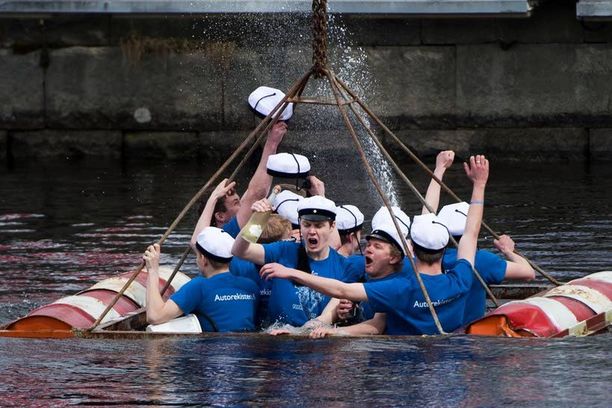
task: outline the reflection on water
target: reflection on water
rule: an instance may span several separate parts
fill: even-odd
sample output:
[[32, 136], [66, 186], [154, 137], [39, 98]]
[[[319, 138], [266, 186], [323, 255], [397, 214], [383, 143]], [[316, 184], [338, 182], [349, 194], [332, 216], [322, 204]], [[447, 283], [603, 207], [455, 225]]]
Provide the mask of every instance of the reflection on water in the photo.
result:
[[[227, 405], [333, 406], [376, 405], [382, 406], [415, 405], [449, 407], [466, 406], [471, 407], [513, 405], [520, 406], [573, 406], [578, 400], [582, 406], [608, 406], [611, 372], [609, 336], [555, 341], [545, 340], [472, 338], [463, 336], [443, 339], [425, 338], [394, 340], [370, 339], [327, 339], [315, 341], [274, 337], [242, 338], [166, 339], [135, 341], [112, 341], [84, 340], [55, 341], [52, 349], [45, 340], [0, 340], [1, 365], [0, 376], [3, 405], [18, 406], [38, 401], [45, 405], [68, 404], [104, 405]], [[31, 358], [32, 349], [37, 349], [35, 359]]]
[[[319, 341], [254, 337], [112, 341], [84, 340], [53, 341], [0, 339], [0, 388], [3, 406], [87, 404], [105, 405], [150, 404], [187, 405], [315, 405], [348, 406], [359, 405], [496, 406], [608, 406], [612, 371], [609, 334], [591, 339], [567, 339], [563, 341], [482, 339], [464, 337], [399, 340], [367, 339], [327, 339]], [[0, 324], [21, 316], [33, 308], [79, 291], [106, 277], [129, 270], [139, 263], [142, 250], [151, 242], [158, 239], [186, 203], [216, 169], [216, 164], [168, 163], [144, 167], [142, 163], [89, 162], [83, 163], [40, 163], [0, 172]], [[493, 163], [485, 216], [494, 229], [511, 233], [524, 253], [557, 278], [567, 279], [610, 268], [612, 213], [609, 206], [612, 187], [612, 168], [608, 165], [513, 165]], [[327, 192], [335, 201], [357, 203], [368, 219], [378, 207], [378, 201], [369, 194], [366, 181], [346, 175], [328, 181]], [[190, 214], [165, 244], [162, 262], [173, 266], [189, 239], [196, 214]], [[458, 167], [447, 173], [446, 181], [462, 197], [469, 195], [469, 185]], [[398, 187], [400, 204], [412, 215], [420, 209], [406, 188]], [[414, 165], [405, 164], [406, 173], [422, 191], [429, 182]], [[190, 274], [197, 270], [192, 258], [183, 269]], [[482, 246], [490, 246], [490, 239], [483, 239]], [[247, 185], [243, 174], [240, 185]]]

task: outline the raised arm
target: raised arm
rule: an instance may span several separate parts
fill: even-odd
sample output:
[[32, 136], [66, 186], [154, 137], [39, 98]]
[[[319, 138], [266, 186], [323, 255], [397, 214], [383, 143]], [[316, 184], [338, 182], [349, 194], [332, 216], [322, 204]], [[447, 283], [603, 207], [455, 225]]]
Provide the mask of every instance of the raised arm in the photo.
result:
[[206, 227], [210, 226], [215, 206], [218, 200], [222, 198], [235, 188], [236, 183], [234, 182], [227, 184], [228, 178], [222, 180], [213, 191], [208, 199], [204, 208], [198, 220], [190, 241], [192, 248], [195, 248], [197, 237]]
[[[447, 150], [439, 153], [436, 158], [436, 164], [433, 174], [441, 181], [445, 172], [453, 163], [455, 154], [452, 150]], [[433, 210], [435, 214], [438, 211], [441, 187], [436, 180], [432, 179], [429, 185], [426, 193], [425, 200]], [[427, 214], [430, 212], [425, 205], [422, 209], [422, 214]]]
[[307, 182], [309, 186], [307, 191], [310, 196], [318, 195], [324, 197], [325, 197], [325, 186], [324, 182], [315, 176], [311, 175], [306, 178]]
[[515, 244], [509, 235], [501, 235], [498, 240], [494, 240], [494, 245], [499, 251], [503, 253], [507, 260], [507, 264], [505, 276], [506, 279], [517, 280], [531, 280], [535, 278], [535, 272], [533, 268], [527, 260], [514, 252]]
[[272, 178], [269, 174], [268, 176], [266, 167], [269, 156], [276, 153], [278, 147], [287, 131], [287, 126], [285, 122], [279, 121], [270, 129], [258, 166], [248, 185], [247, 190], [243, 195], [241, 199], [240, 209], [236, 215], [238, 224], [241, 228], [247, 223], [252, 213], [251, 207], [254, 202], [266, 198], [271, 186]]
[[160, 247], [157, 243], [148, 247], [143, 256], [148, 274], [146, 292], [146, 315], [148, 323], [157, 324], [166, 322], [183, 314], [179, 307], [172, 300], [164, 301], [160, 294], [159, 285], [159, 269]]
[[489, 163], [484, 155], [471, 156], [468, 163], [464, 163], [464, 167], [466, 174], [473, 184], [472, 194], [466, 222], [466, 226], [458, 247], [457, 259], [465, 259], [474, 265], [474, 261], [478, 237], [482, 220], [483, 213], [485, 189], [489, 173]]
[[270, 263], [263, 266], [260, 271], [260, 276], [264, 279], [279, 278], [290, 279], [297, 283], [311, 288], [321, 293], [334, 298], [347, 299], [354, 301], [367, 301], [367, 295], [363, 284], [359, 283], [345, 283], [335, 279], [325, 278], [289, 268], [277, 263]]
[[[235, 240], [232, 249], [232, 255], [245, 259], [258, 265], [261, 265], [265, 263], [265, 251], [263, 245], [256, 243], [251, 243], [243, 238], [241, 231]], [[252, 204], [251, 209], [254, 212], [262, 212], [271, 211], [272, 207], [268, 200], [264, 198]]]

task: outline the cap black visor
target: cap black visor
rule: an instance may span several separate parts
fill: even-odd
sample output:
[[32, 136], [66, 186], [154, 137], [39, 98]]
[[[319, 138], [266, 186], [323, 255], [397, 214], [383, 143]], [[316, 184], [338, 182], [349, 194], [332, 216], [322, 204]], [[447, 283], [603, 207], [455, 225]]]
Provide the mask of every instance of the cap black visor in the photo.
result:
[[394, 246], [399, 250], [401, 254], [405, 256], [404, 249], [388, 234], [383, 231], [377, 230], [373, 231], [373, 232], [366, 236], [366, 240], [375, 239], [377, 239], [388, 243]]
[[333, 221], [333, 220], [330, 216], [319, 214], [307, 214], [300, 216], [300, 220], [301, 219], [309, 221]]

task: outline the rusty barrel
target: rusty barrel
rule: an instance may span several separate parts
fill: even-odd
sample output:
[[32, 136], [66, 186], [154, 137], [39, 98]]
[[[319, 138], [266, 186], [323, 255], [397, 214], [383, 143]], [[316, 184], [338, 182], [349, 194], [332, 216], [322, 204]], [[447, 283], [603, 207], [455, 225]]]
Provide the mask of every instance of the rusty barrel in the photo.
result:
[[[6, 326], [6, 330], [12, 330], [25, 332], [82, 329], [91, 328], [94, 323], [125, 285], [132, 274], [128, 273], [103, 280], [89, 288], [71, 296], [64, 297], [52, 303], [35, 309], [26, 316], [15, 321]], [[146, 284], [148, 273], [143, 269], [102, 320], [101, 324], [120, 319], [146, 305]], [[164, 296], [165, 300], [191, 279], [185, 274], [178, 272], [173, 279]], [[172, 272], [170, 268], [160, 267], [159, 274], [160, 289], [164, 287]]]
[[569, 335], [586, 335], [593, 334], [610, 325], [612, 318], [612, 271], [603, 271], [575, 280], [549, 290], [544, 293], [521, 300], [509, 302], [492, 311], [484, 317], [468, 325], [466, 329], [467, 334], [519, 337], [561, 337]]

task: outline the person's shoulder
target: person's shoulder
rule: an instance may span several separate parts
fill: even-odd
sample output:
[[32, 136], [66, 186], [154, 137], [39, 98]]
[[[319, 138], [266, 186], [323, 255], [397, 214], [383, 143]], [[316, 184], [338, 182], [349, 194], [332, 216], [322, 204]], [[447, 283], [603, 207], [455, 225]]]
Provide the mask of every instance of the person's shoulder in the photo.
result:
[[370, 280], [363, 283], [364, 290], [368, 299], [376, 308], [382, 305], [392, 306], [395, 307], [409, 297], [412, 290], [412, 283], [407, 279], [400, 275], [387, 279]]
[[[415, 261], [413, 259], [411, 263], [411, 259], [406, 256], [405, 256], [403, 260], [403, 264], [402, 269], [398, 272], [397, 272], [399, 275], [404, 277], [410, 279], [414, 278], [414, 271], [413, 264]], [[396, 273], [392, 274], [395, 275]]]
[[354, 255], [349, 255], [349, 256], [345, 258], [347, 263], [358, 264], [365, 263], [365, 259], [363, 255], [359, 255], [353, 254]]
[[444, 253], [444, 257], [456, 257], [457, 255], [457, 247], [453, 246], [450, 246], [446, 248]]
[[343, 264], [348, 264], [350, 256], [346, 257], [338, 252], [337, 250], [331, 247], [329, 247], [329, 253], [328, 258], [330, 259], [334, 259], [342, 263]]
[[456, 262], [450, 270], [453, 271], [461, 271], [467, 269], [471, 271], [472, 269], [472, 265], [468, 260], [461, 258], [456, 261]]
[[280, 240], [282, 241], [277, 241], [269, 243], [263, 244], [262, 244], [265, 249], [285, 249], [298, 248], [300, 244], [298, 242], [291, 240]]
[[236, 272], [243, 271], [246, 269], [250, 269], [256, 267], [256, 265], [252, 262], [248, 260], [234, 256], [231, 261], [229, 265], [230, 272]]
[[247, 289], [251, 290], [255, 292], [258, 292], [259, 288], [257, 284], [251, 279], [242, 276], [238, 276], [232, 275], [232, 282], [235, 284]]
[[488, 250], [480, 250], [476, 252], [475, 261], [475, 268], [488, 283], [499, 283], [504, 279], [508, 263], [506, 259], [495, 253]]
[[358, 270], [364, 271], [365, 269], [365, 257], [362, 255], [349, 255], [351, 256], [344, 258], [343, 256], [343, 260], [342, 262], [349, 268], [354, 268]]
[[481, 258], [484, 260], [504, 260], [501, 256], [495, 253], [490, 250], [484, 249], [478, 249], [475, 255], [476, 260], [477, 259]]
[[238, 223], [237, 217], [234, 215], [227, 223], [222, 226], [223, 231], [227, 232], [229, 234], [234, 238], [236, 238], [240, 232], [240, 227]]
[[394, 287], [401, 291], [407, 288], [412, 286], [412, 281], [406, 276], [400, 272], [396, 272], [386, 277], [377, 279], [370, 279], [365, 282], [364, 286], [376, 287], [374, 286], [383, 287]]
[[206, 278], [200, 274], [199, 274], [195, 276], [188, 282], [186, 283], [197, 284], [201, 284], [207, 282], [207, 278]]
[[480, 269], [488, 269], [505, 270], [507, 263], [506, 259], [499, 255], [491, 251], [487, 250], [477, 250], [475, 257], [475, 265], [478, 270], [480, 265]]

